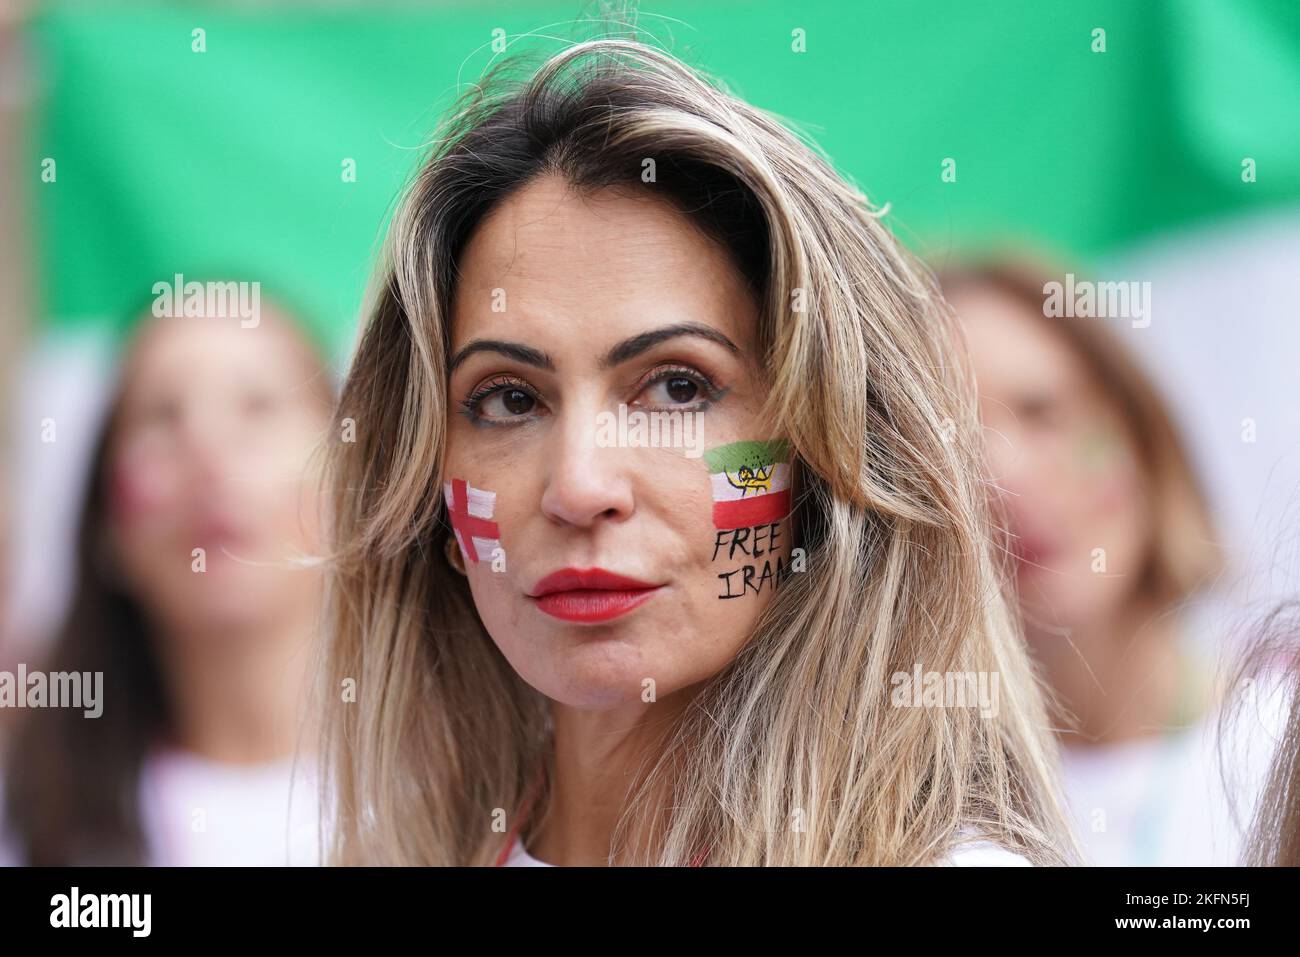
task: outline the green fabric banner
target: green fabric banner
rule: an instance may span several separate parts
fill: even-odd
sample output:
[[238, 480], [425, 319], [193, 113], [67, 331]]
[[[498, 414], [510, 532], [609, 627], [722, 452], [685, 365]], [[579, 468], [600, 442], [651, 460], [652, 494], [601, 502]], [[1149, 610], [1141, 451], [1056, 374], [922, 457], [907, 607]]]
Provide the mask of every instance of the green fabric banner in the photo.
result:
[[[1076, 3], [874, 0], [870, 2], [644, 2], [639, 29], [805, 132], [871, 197], [903, 240], [936, 259], [954, 246], [1012, 239], [1041, 241], [1054, 251], [1085, 258], [1161, 230], [1300, 200], [1300, 4], [1292, 0], [1104, 0]], [[583, 3], [463, 3], [428, 7], [240, 9], [228, 4], [56, 4], [32, 24], [33, 53], [42, 95], [31, 146], [40, 302], [56, 329], [100, 322], [120, 330], [150, 299], [151, 285], [179, 273], [193, 279], [259, 279], [265, 295], [298, 307], [332, 348], [348, 344], [394, 197], [459, 86], [473, 82], [492, 58], [494, 37], [545, 48], [590, 33], [575, 21]]]

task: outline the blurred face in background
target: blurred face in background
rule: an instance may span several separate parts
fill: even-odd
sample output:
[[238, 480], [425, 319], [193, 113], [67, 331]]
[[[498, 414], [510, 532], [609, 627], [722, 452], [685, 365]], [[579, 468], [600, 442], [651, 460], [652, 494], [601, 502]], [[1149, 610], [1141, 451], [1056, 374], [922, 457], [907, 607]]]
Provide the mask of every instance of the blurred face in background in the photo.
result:
[[[318, 499], [313, 453], [329, 420], [328, 389], [318, 360], [291, 323], [264, 310], [260, 325], [244, 329], [236, 318], [148, 318], [128, 358], [123, 394], [108, 456], [109, 514], [117, 576], [161, 628], [186, 634], [220, 632], [223, 637], [285, 624], [313, 605], [318, 584], [316, 572], [287, 566], [296, 558], [318, 554]], [[196, 571], [194, 549], [203, 549], [204, 571]]]
[[1017, 552], [1021, 599], [1031, 640], [1043, 627], [1081, 629], [1114, 616], [1133, 593], [1153, 546], [1147, 483], [1134, 441], [1119, 408], [1066, 337], [1050, 328], [1052, 322], [1095, 322], [1099, 319], [1045, 318], [1005, 292], [985, 287], [958, 288], [950, 298], [964, 325], [976, 373], [993, 480], [1004, 492], [1006, 514]]

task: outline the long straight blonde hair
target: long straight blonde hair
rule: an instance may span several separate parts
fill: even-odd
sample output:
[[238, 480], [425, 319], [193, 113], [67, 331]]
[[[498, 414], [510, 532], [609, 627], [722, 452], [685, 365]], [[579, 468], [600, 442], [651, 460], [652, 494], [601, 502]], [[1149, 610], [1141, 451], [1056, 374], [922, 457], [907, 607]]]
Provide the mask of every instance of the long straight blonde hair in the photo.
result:
[[[355, 432], [332, 451], [334, 556], [320, 702], [333, 837], [328, 859], [343, 864], [491, 864], [506, 841], [501, 828], [549, 765], [549, 702], [514, 673], [482, 626], [467, 586], [442, 557], [448, 526], [442, 500], [449, 320], [458, 256], [485, 212], [538, 174], [559, 175], [578, 188], [627, 185], [673, 200], [731, 251], [762, 303], [758, 339], [771, 388], [764, 420], [792, 443], [803, 479], [794, 517], [809, 564], [780, 588], [738, 658], [702, 686], [644, 767], [611, 846], [610, 862], [679, 865], [704, 850], [708, 865], [934, 864], [965, 834], [991, 838], [1042, 864], [1075, 858], [1055, 789], [1055, 758], [1041, 696], [1004, 593], [1004, 550], [989, 519], [973, 388], [952, 319], [931, 277], [901, 249], [860, 194], [802, 139], [664, 52], [633, 40], [603, 39], [572, 45], [517, 82], [496, 71], [457, 105], [394, 215], [384, 264], [339, 408], [339, 433]], [[995, 675], [999, 691], [996, 710], [891, 706], [892, 677], [915, 670]]]

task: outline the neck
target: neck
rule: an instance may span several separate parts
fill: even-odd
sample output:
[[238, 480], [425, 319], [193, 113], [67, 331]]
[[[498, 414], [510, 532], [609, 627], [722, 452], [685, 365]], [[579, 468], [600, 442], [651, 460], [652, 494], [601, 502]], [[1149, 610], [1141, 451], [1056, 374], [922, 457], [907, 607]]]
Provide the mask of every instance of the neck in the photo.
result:
[[310, 625], [296, 617], [286, 622], [268, 621], [238, 629], [169, 628], [157, 644], [171, 711], [170, 743], [213, 760], [238, 764], [263, 763], [292, 755], [302, 729], [300, 707], [308, 680]]
[[1069, 634], [1046, 630], [1030, 630], [1036, 656], [1056, 697], [1058, 710], [1054, 717], [1067, 745], [1096, 746], [1157, 736], [1173, 729], [1172, 724], [1187, 717], [1178, 713], [1181, 697], [1188, 691], [1184, 679], [1184, 655], [1179, 646], [1176, 619], [1137, 601], [1112, 614], [1069, 629]]
[[584, 710], [553, 702], [554, 747], [552, 773], [546, 811], [540, 818], [529, 852], [546, 863], [562, 866], [603, 866], [609, 863], [613, 832], [638, 781], [638, 774], [653, 763], [672, 724], [679, 718], [691, 695], [681, 692], [650, 705], [640, 704], [606, 710]]

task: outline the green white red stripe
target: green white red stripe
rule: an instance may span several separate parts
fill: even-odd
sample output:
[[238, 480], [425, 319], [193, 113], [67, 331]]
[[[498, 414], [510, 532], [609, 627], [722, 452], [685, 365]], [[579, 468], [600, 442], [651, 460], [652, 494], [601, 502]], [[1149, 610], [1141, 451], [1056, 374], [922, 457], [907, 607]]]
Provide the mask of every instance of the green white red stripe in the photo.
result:
[[717, 529], [732, 529], [772, 523], [790, 514], [790, 455], [787, 441], [775, 440], [737, 442], [706, 451], [704, 458], [711, 475], [713, 499], [713, 523]]

